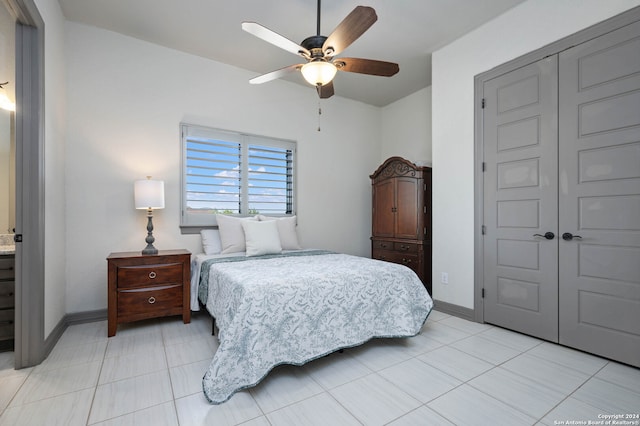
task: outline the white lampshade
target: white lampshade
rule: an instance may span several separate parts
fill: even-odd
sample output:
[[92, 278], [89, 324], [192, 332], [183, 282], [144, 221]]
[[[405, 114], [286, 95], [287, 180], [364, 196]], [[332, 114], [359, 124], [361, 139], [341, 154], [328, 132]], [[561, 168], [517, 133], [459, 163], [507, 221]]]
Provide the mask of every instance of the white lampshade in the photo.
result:
[[333, 63], [320, 60], [309, 62], [302, 66], [301, 73], [307, 82], [315, 86], [319, 85], [323, 86], [331, 81], [335, 76], [337, 69]]
[[164, 196], [164, 181], [155, 180], [151, 180], [149, 175], [148, 180], [139, 180], [134, 182], [134, 187], [135, 209], [161, 209], [165, 207]]

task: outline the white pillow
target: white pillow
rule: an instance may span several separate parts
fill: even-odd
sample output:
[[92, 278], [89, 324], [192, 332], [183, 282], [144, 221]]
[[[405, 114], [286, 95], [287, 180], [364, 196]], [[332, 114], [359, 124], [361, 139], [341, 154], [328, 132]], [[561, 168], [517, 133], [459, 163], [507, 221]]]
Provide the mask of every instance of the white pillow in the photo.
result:
[[258, 222], [260, 221], [242, 221], [241, 225], [244, 231], [246, 243], [246, 256], [257, 256], [261, 255], [281, 253], [282, 249], [276, 223], [273, 221]]
[[245, 221], [257, 221], [255, 217], [241, 218], [218, 214], [216, 216], [221, 243], [222, 250], [221, 251], [222, 254], [239, 252], [244, 252], [246, 248], [244, 232], [241, 223]]
[[203, 249], [206, 255], [218, 254], [222, 251], [222, 247], [221, 242], [219, 230], [215, 229], [204, 229], [200, 231], [202, 241]]
[[275, 221], [277, 225], [281, 245], [283, 250], [297, 250], [302, 249], [298, 241], [296, 226], [296, 216], [284, 217], [280, 218], [264, 216], [265, 215], [257, 215], [258, 219], [261, 221]]

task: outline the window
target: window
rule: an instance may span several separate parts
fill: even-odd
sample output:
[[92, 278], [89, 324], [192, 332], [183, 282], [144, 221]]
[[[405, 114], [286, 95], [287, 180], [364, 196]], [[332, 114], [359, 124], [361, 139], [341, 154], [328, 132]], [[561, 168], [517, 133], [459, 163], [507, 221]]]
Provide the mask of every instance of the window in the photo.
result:
[[187, 124], [181, 124], [182, 152], [182, 209], [181, 226], [193, 226], [198, 227], [215, 225], [215, 213], [245, 216], [260, 214], [278, 216], [293, 215], [295, 210], [294, 182], [295, 172], [295, 142], [196, 126]]

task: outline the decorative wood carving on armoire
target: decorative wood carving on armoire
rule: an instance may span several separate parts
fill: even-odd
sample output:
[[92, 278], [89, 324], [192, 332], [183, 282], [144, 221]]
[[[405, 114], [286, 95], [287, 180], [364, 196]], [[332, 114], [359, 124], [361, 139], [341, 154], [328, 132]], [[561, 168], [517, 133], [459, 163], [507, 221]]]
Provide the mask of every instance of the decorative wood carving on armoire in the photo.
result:
[[431, 204], [432, 184], [430, 167], [420, 167], [402, 157], [390, 157], [370, 177], [372, 181], [372, 258], [405, 265], [412, 269], [422, 281], [429, 293], [432, 294], [431, 277], [431, 242], [432, 238], [431, 219]]

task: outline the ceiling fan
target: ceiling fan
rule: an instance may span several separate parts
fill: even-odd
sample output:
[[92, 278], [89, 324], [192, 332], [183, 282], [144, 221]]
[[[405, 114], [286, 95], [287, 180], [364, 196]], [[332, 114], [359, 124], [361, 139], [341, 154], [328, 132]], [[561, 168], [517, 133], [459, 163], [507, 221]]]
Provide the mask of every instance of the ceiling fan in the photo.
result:
[[288, 39], [255, 22], [242, 22], [242, 29], [251, 34], [287, 51], [303, 57], [307, 63], [291, 65], [254, 78], [250, 80], [250, 84], [261, 84], [284, 76], [294, 71], [300, 70], [305, 80], [316, 87], [320, 98], [328, 98], [334, 95], [333, 79], [337, 71], [341, 71], [388, 77], [395, 75], [399, 70], [398, 64], [389, 62], [358, 58], [335, 58], [376, 22], [377, 16], [374, 8], [363, 6], [357, 6], [334, 30], [328, 37], [320, 35], [320, 21], [321, 1], [318, 0], [317, 15], [317, 34], [309, 37], [298, 44]]

